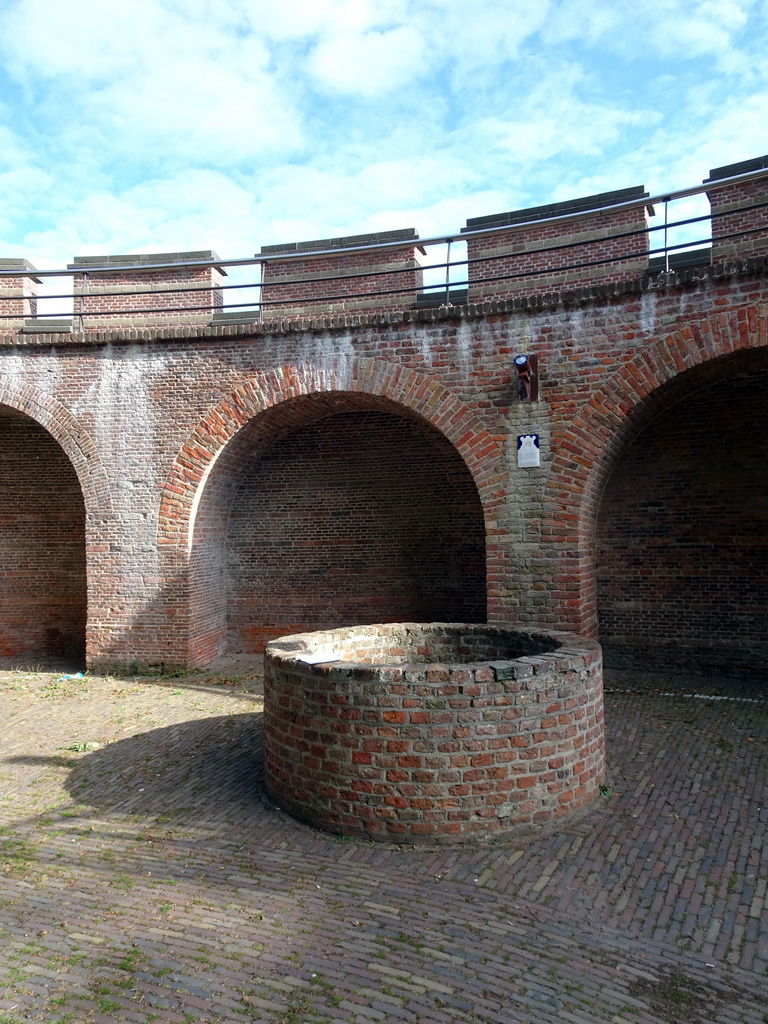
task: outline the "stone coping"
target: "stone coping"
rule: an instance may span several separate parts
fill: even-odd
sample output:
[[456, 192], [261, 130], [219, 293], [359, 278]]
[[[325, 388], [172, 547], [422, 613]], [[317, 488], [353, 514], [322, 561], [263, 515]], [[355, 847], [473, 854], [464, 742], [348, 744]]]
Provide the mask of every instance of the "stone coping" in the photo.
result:
[[419, 236], [414, 228], [407, 228], [332, 238], [311, 240], [262, 246], [256, 256], [267, 255], [323, 252], [327, 250], [340, 250], [351, 248], [371, 246], [388, 243], [418, 243]]
[[496, 626], [487, 624], [445, 623], [393, 623], [358, 626], [286, 636], [271, 642], [266, 649], [266, 657], [276, 664], [334, 678], [369, 680], [380, 673], [387, 680], [404, 675], [411, 682], [426, 681], [436, 666], [447, 669], [460, 668], [462, 672], [491, 671], [493, 679], [528, 679], [545, 674], [548, 665], [564, 658], [582, 658], [599, 650], [599, 644], [568, 632]]
[[768, 169], [768, 154], [762, 156], [712, 169], [710, 169], [710, 176], [702, 181], [704, 184], [712, 182], [766, 169]]
[[[156, 265], [170, 265], [157, 267], [158, 271], [173, 269], [173, 265], [177, 264], [183, 268], [185, 264], [192, 263], [192, 269], [209, 270], [205, 264], [219, 260], [218, 254], [212, 250], [138, 254], [121, 254], [73, 257], [73, 262], [67, 265], [67, 269], [75, 271], [88, 271], [92, 269], [101, 268], [118, 270], [128, 266]], [[215, 267], [221, 273], [226, 275], [226, 271], [221, 267]], [[198, 267], [198, 263], [204, 264]]]
[[508, 212], [466, 219], [466, 227], [461, 229], [462, 233], [497, 227], [516, 226], [539, 220], [543, 221], [558, 217], [574, 216], [587, 213], [600, 212], [624, 204], [649, 197], [649, 193], [641, 185], [550, 204]]

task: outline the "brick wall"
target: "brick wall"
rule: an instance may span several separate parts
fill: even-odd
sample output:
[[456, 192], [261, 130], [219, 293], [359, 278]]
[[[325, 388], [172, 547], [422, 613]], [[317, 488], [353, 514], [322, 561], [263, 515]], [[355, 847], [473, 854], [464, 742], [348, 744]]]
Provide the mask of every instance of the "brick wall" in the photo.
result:
[[704, 184], [712, 183], [707, 192], [712, 213], [712, 261], [743, 258], [752, 255], [765, 253], [768, 246], [768, 176], [754, 178], [743, 181], [722, 182], [724, 179], [768, 168], [768, 155], [757, 159], [713, 169]]
[[261, 650], [267, 640], [286, 633], [360, 623], [395, 621], [485, 621], [485, 535], [482, 510], [472, 478], [450, 444], [433, 429], [408, 419], [376, 411], [336, 415], [302, 428], [274, 444], [249, 468], [232, 504], [227, 540], [228, 624], [232, 649]]
[[[26, 260], [18, 259], [0, 259], [0, 316], [13, 316], [12, 320], [4, 319], [0, 321], [0, 333], [15, 327], [20, 327], [26, 317], [35, 317], [37, 313], [37, 288], [40, 282], [34, 275], [35, 268]], [[2, 276], [4, 271], [29, 271], [29, 275], [19, 276]]]
[[479, 301], [485, 298], [506, 298], [536, 292], [556, 291], [597, 282], [605, 284], [637, 278], [648, 268], [648, 209], [642, 203], [625, 208], [618, 204], [637, 201], [648, 194], [640, 186], [556, 204], [468, 220], [463, 232], [500, 228], [498, 232], [467, 236], [469, 301]]
[[[476, 486], [485, 526], [487, 614], [490, 622], [570, 629], [597, 636], [597, 592], [594, 569], [596, 517], [608, 475], [635, 433], [711, 382], [698, 374], [707, 365], [719, 376], [768, 346], [768, 254], [560, 293], [530, 291], [529, 295], [463, 306], [326, 316], [290, 322], [220, 324], [204, 318], [196, 323], [115, 324], [84, 334], [11, 331], [0, 337], [0, 401], [35, 418], [57, 439], [75, 467], [85, 496], [89, 587], [88, 643], [90, 664], [206, 664], [225, 649], [227, 633], [227, 574], [225, 532], [236, 491], [262, 452], [331, 413], [388, 412], [428, 423], [456, 451]], [[539, 356], [539, 401], [519, 402], [511, 358], [520, 350]], [[542, 459], [539, 469], [517, 469], [516, 436], [522, 433], [540, 434]], [[730, 412], [738, 423], [743, 411], [736, 402]]]
[[[702, 384], [688, 376], [695, 368], [767, 346], [768, 272], [751, 264], [740, 269], [696, 268], [637, 289], [555, 298], [549, 303], [500, 306], [488, 315], [469, 306], [465, 311], [419, 311], [332, 328], [322, 322], [301, 330], [271, 331], [264, 325], [158, 331], [151, 341], [137, 343], [116, 331], [91, 342], [40, 336], [0, 346], [0, 385], [43, 423], [64, 423], [85, 482], [100, 464], [103, 477], [88, 492], [88, 520], [96, 536], [88, 551], [92, 609], [89, 648], [92, 665], [130, 662], [204, 664], [223, 651], [226, 639], [226, 571], [221, 534], [240, 477], [259, 452], [323, 414], [385, 407], [427, 421], [452, 444], [474, 479], [485, 519], [486, 583], [490, 621], [571, 628], [592, 634], [596, 629], [593, 553], [595, 517], [606, 475], [637, 427], [639, 409], [663, 417], [665, 385], [679, 378], [684, 395]], [[539, 355], [540, 401], [518, 402], [510, 357], [524, 345]], [[517, 433], [539, 433], [543, 461], [539, 469], [518, 470], [514, 456]]]
[[768, 406], [768, 360], [763, 353], [737, 374], [726, 366], [710, 385], [691, 394], [649, 425], [625, 450], [607, 484], [598, 521], [598, 586], [600, 637], [607, 666], [723, 672], [762, 671], [768, 659], [768, 445], [765, 430], [765, 411]]
[[[262, 314], [265, 319], [319, 315], [323, 313], [401, 309], [413, 305], [423, 284], [420, 258], [423, 253], [413, 229], [261, 247], [261, 254], [273, 257], [282, 252], [295, 258], [283, 260], [273, 258], [264, 262], [262, 276]], [[402, 240], [404, 244], [376, 252], [366, 251], [347, 251], [355, 247], [392, 242]], [[337, 251], [299, 258], [300, 253], [323, 249]]]
[[[83, 329], [94, 330], [106, 324], [138, 322], [142, 323], [202, 321], [222, 307], [221, 283], [226, 272], [221, 268], [184, 266], [185, 261], [217, 259], [212, 250], [195, 252], [76, 257], [69, 268], [73, 270], [74, 315], [84, 314]], [[136, 272], [123, 269], [126, 265], [154, 264], [158, 263], [177, 263], [181, 265], [162, 269]], [[89, 268], [115, 265], [115, 273], [88, 273]]]
[[28, 417], [0, 405], [0, 580], [0, 657], [4, 663], [47, 664], [58, 659], [84, 659], [85, 652], [86, 599], [84, 505], [77, 477], [60, 447], [44, 429]]

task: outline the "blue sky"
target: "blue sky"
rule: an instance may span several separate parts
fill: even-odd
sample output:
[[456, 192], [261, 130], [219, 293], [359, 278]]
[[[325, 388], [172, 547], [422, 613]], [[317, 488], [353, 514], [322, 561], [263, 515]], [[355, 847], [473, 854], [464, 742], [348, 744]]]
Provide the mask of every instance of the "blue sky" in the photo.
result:
[[472, 217], [641, 184], [654, 193], [699, 183], [712, 167], [768, 153], [768, 0], [473, 0], [173, 0], [0, 0], [0, 257], [24, 256], [39, 268], [63, 266], [75, 255], [213, 249], [226, 259], [252, 255], [261, 245], [400, 227], [415, 227], [423, 237], [457, 231]]

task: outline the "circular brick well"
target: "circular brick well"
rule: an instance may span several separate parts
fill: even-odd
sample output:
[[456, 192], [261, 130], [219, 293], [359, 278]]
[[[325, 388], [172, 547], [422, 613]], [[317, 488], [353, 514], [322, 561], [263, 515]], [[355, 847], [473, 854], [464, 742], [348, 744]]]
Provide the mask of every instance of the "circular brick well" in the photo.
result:
[[604, 770], [602, 662], [599, 644], [570, 634], [530, 630], [520, 631], [486, 625], [400, 623], [346, 628], [283, 637], [268, 645], [265, 656], [265, 788], [274, 801], [294, 816], [324, 830], [372, 839], [411, 842], [456, 841], [514, 830], [524, 831], [584, 808], [597, 795]]

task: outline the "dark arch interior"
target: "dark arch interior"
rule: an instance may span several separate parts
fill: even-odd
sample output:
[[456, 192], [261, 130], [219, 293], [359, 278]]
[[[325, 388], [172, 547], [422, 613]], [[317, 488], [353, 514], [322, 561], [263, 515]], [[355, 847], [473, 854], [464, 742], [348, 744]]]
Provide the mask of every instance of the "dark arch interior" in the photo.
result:
[[261, 651], [268, 640], [286, 633], [339, 626], [392, 621], [484, 621], [486, 616], [485, 535], [482, 508], [472, 476], [450, 442], [427, 423], [372, 406], [348, 412], [348, 400], [340, 404], [341, 412], [299, 399], [293, 409], [305, 419], [264, 438], [273, 417], [267, 412], [260, 427], [256, 420], [214, 469], [199, 510], [193, 553], [193, 611], [197, 610], [198, 664], [218, 654]]
[[765, 428], [768, 399], [768, 359], [763, 351], [734, 355], [682, 375], [671, 392], [674, 403], [655, 410], [655, 418], [625, 448], [605, 486], [597, 526], [597, 562], [599, 631], [607, 667], [737, 675], [765, 673], [768, 660], [768, 435]]
[[67, 456], [50, 434], [30, 417], [0, 405], [0, 613], [0, 664], [7, 666], [45, 667], [83, 662], [85, 655], [85, 634], [87, 602], [85, 544], [85, 508], [78, 478]]

